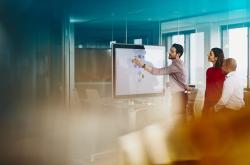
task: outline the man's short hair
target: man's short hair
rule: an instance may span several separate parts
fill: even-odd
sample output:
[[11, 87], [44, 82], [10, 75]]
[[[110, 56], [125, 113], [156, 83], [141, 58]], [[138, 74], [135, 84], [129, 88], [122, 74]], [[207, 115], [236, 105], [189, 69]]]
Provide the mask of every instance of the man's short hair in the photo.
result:
[[184, 50], [182, 45], [174, 43], [172, 46], [173, 47], [176, 49], [176, 53], [181, 55], [178, 56], [181, 57], [183, 53]]

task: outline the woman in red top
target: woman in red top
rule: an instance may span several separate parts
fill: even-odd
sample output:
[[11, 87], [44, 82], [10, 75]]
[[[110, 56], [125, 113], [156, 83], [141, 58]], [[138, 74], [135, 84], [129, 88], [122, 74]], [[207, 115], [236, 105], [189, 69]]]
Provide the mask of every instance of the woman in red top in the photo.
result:
[[212, 109], [214, 105], [218, 102], [220, 98], [222, 93], [223, 85], [225, 79], [225, 75], [223, 74], [222, 69], [221, 69], [224, 58], [224, 54], [222, 49], [218, 48], [212, 48], [208, 55], [208, 61], [212, 63], [214, 65], [213, 66], [207, 69], [206, 76], [206, 83], [205, 98], [203, 110], [203, 115], [209, 114], [213, 113]]

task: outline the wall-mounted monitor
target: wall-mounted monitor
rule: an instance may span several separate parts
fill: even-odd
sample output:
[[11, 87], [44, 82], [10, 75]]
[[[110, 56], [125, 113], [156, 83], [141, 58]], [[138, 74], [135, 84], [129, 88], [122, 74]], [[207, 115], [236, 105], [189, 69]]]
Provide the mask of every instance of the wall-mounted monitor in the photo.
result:
[[125, 98], [147, 96], [158, 96], [164, 94], [164, 76], [159, 76], [153, 75], [142, 68], [137, 66], [132, 63], [132, 58], [137, 57], [144, 61], [148, 65], [152, 65], [155, 67], [160, 68], [164, 67], [165, 63], [165, 47], [161, 46], [136, 45], [119, 44], [113, 44], [112, 49], [112, 72], [113, 98]]

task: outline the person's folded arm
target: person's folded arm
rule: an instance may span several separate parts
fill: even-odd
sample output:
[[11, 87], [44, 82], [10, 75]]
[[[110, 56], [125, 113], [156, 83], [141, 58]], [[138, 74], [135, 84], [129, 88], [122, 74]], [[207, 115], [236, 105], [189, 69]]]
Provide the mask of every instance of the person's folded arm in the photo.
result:
[[214, 107], [215, 111], [218, 111], [224, 107], [227, 103], [230, 97], [232, 96], [234, 88], [233, 89], [233, 85], [232, 83], [234, 82], [228, 81], [226, 80], [224, 83], [222, 94], [221, 98], [220, 99], [216, 105]]

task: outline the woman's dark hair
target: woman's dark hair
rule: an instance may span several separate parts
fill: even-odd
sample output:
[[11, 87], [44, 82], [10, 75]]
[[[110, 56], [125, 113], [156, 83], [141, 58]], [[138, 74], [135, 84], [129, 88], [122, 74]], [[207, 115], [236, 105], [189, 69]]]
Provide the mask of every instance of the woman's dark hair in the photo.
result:
[[174, 43], [172, 46], [173, 47], [176, 49], [176, 53], [181, 55], [178, 56], [181, 57], [183, 53], [184, 50], [182, 45]]
[[214, 54], [215, 57], [217, 57], [217, 60], [214, 66], [214, 67], [218, 68], [222, 67], [222, 66], [224, 59], [224, 53], [222, 49], [220, 48], [212, 48], [211, 50]]

